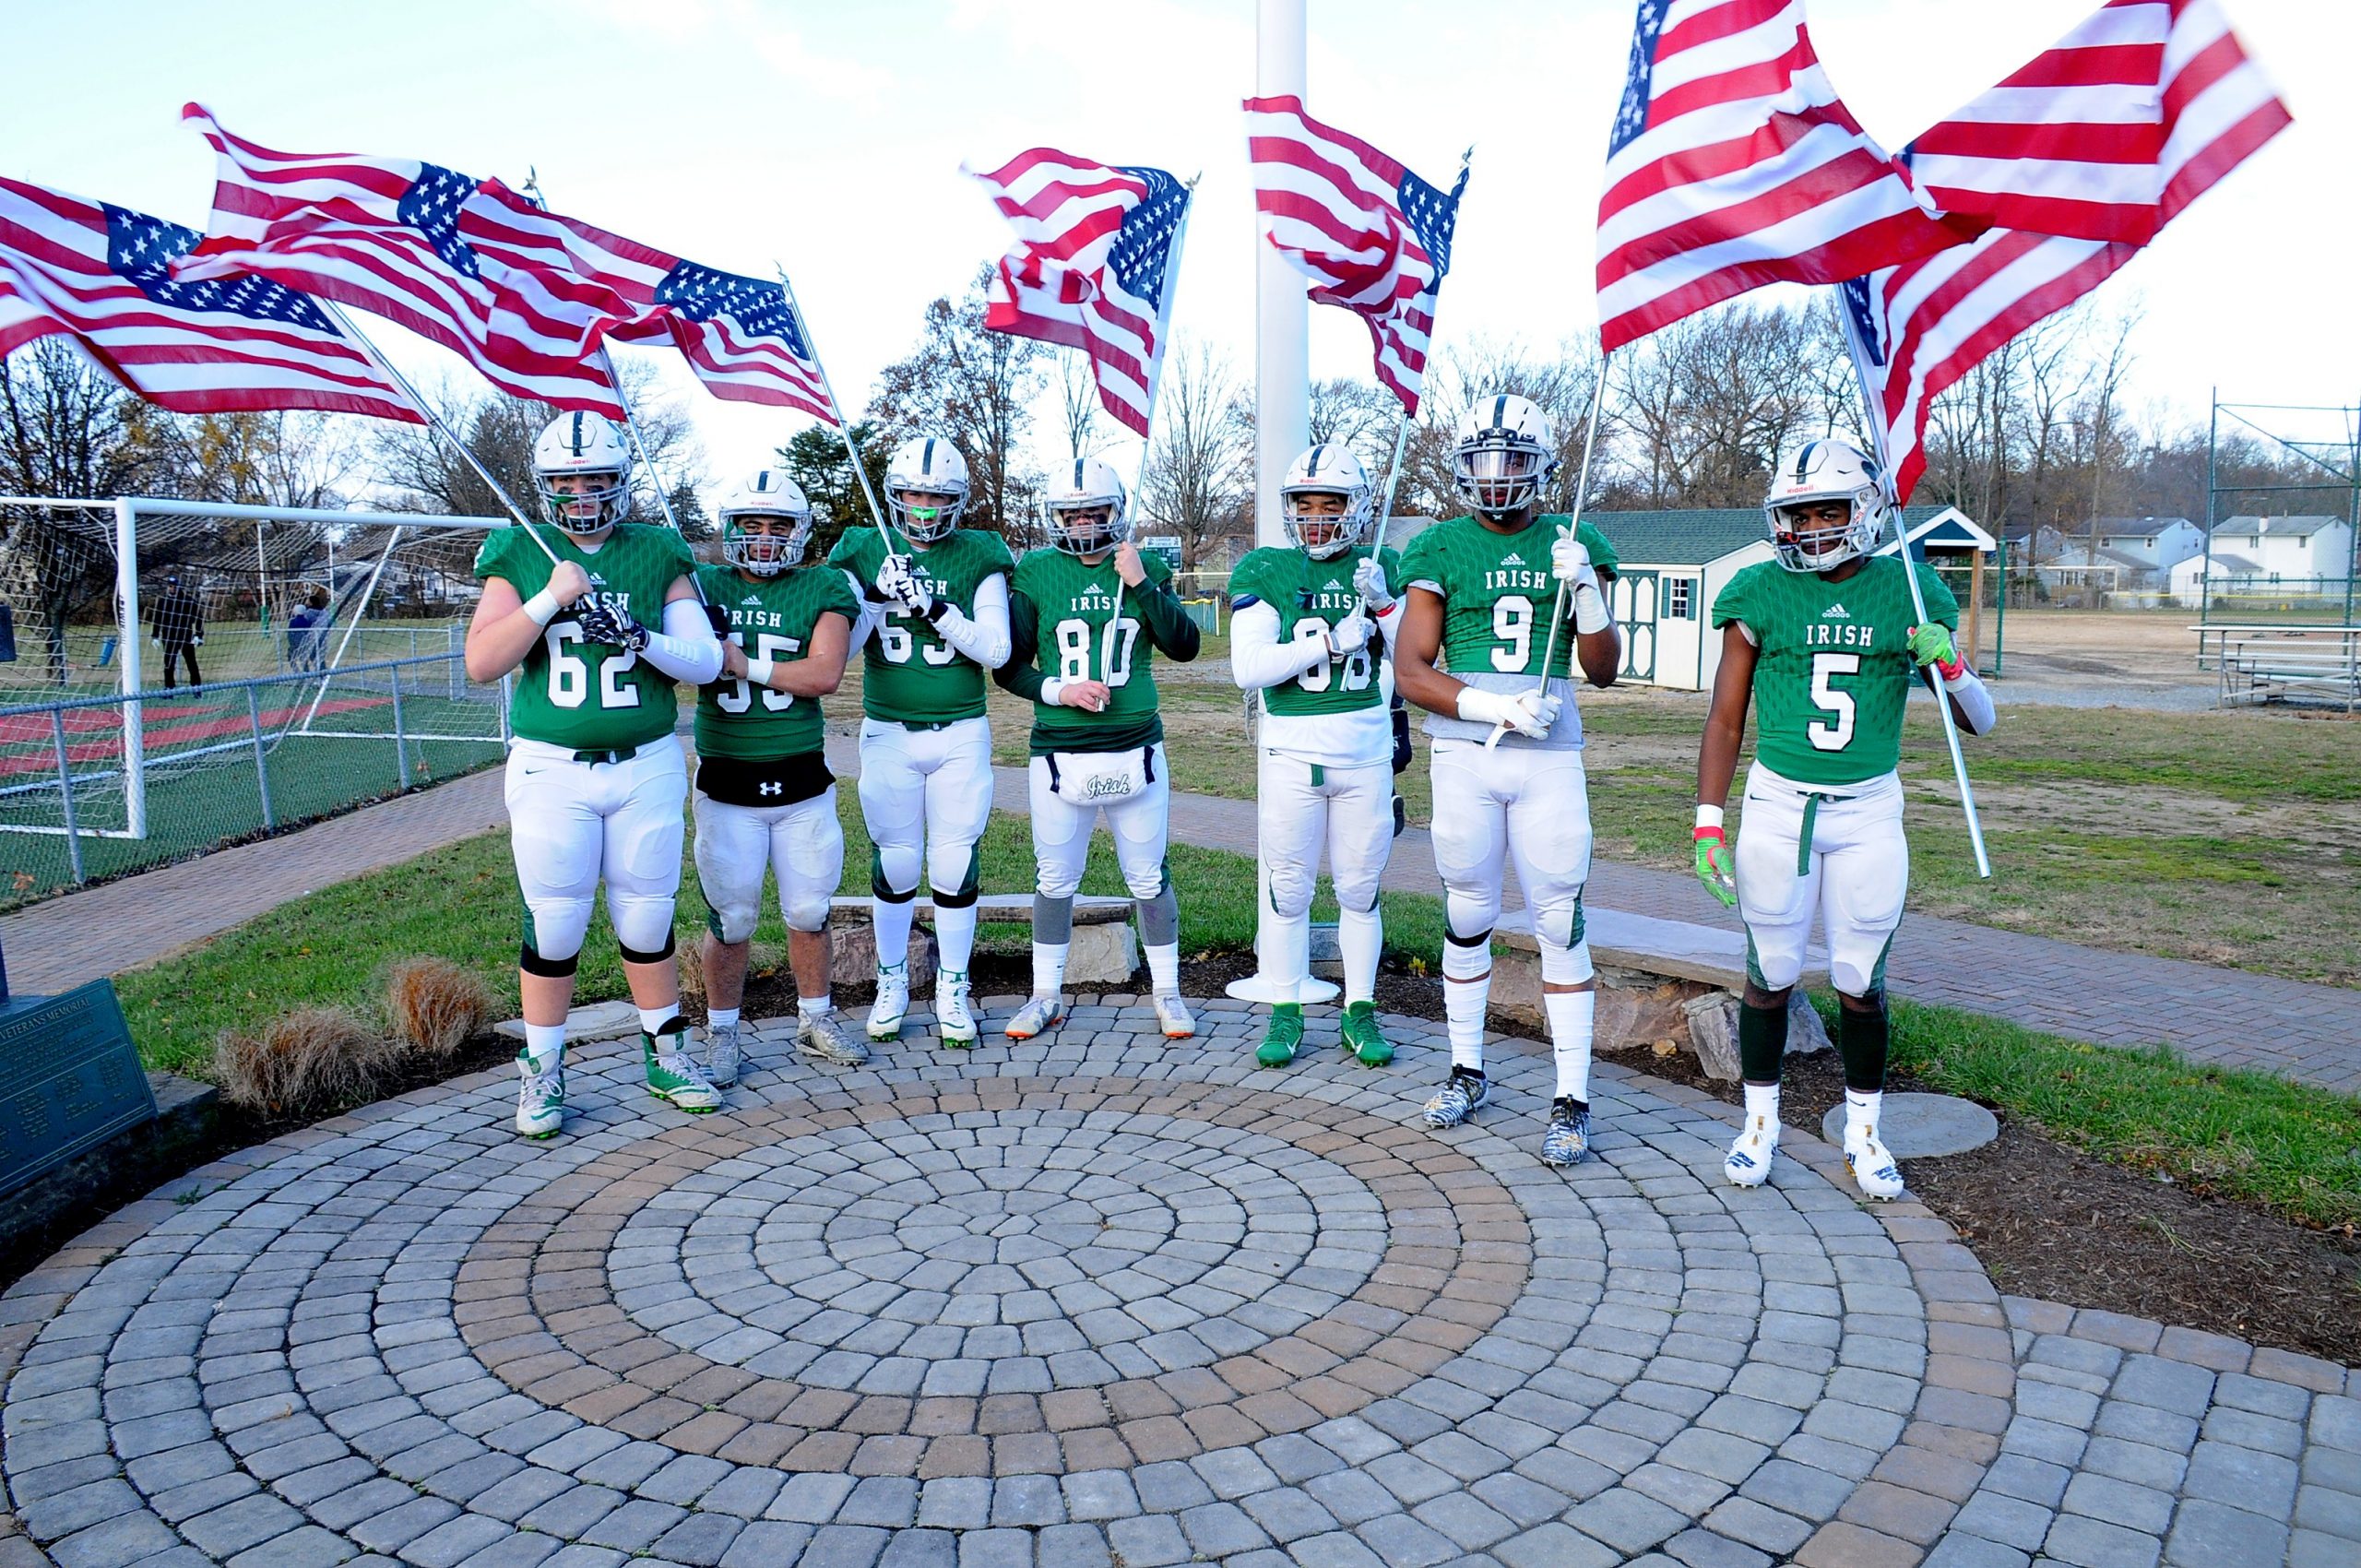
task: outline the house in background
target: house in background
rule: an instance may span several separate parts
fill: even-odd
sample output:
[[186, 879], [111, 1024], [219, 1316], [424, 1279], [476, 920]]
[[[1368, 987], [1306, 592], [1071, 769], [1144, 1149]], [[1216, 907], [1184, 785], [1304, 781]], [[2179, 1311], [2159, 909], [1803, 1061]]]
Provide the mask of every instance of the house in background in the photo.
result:
[[2213, 574], [2217, 588], [2226, 575], [2219, 567], [2220, 557], [2230, 556], [2252, 564], [2250, 576], [2268, 585], [2274, 579], [2331, 579], [2341, 584], [2352, 575], [2354, 535], [2349, 523], [2328, 516], [2260, 517], [2239, 515], [2214, 526], [2210, 553], [2217, 560]]
[[2138, 567], [2144, 576], [2125, 581], [2124, 586], [2143, 588], [2161, 585], [2169, 570], [2184, 559], [2204, 552], [2205, 534], [2199, 526], [2184, 517], [2144, 517], [2088, 519], [2070, 533], [2069, 543], [2089, 547], [2094, 540], [2103, 559], [2119, 560]]

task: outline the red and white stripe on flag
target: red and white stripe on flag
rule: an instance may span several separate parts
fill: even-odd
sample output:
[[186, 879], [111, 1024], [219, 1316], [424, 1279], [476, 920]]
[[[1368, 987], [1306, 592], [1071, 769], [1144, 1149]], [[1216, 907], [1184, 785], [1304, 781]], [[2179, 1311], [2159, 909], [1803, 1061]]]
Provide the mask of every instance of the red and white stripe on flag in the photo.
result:
[[[227, 132], [198, 104], [183, 113], [216, 149], [219, 166], [207, 239], [173, 269], [174, 279], [195, 282], [247, 271], [395, 321], [459, 353], [502, 391], [621, 419], [623, 405], [601, 369], [586, 362], [619, 306], [610, 291], [587, 279], [561, 279], [552, 289], [553, 273], [504, 259], [501, 235], [522, 247], [516, 213], [490, 198], [465, 174], [418, 160], [280, 153]], [[481, 213], [494, 226], [491, 248], [481, 250], [462, 229], [463, 214]]]
[[1399, 162], [1368, 142], [1309, 117], [1298, 97], [1245, 100], [1257, 210], [1264, 237], [1311, 279], [1311, 300], [1351, 310], [1364, 318], [1372, 338], [1376, 375], [1414, 416], [1420, 398], [1439, 286], [1449, 264], [1449, 246], [1466, 172], [1448, 195], [1418, 179]]
[[1897, 163], [1863, 131], [1830, 85], [1805, 28], [1802, 0], [1640, 0], [1627, 84], [1612, 134], [1599, 214], [1597, 280], [1603, 349], [1608, 351], [1736, 294], [1774, 282], [1832, 283], [1956, 244], [1976, 231], [1946, 228]]
[[1938, 207], [1999, 225], [2055, 235], [2141, 244], [2200, 191], [2290, 123], [2288, 114], [2213, 0], [2109, 0], [2054, 46], [1915, 140], [1904, 157], [1914, 176]]
[[[1846, 326], [1862, 375], [1877, 404], [1899, 499], [1907, 500], [1925, 469], [1924, 432], [1931, 403], [2008, 340], [2084, 296], [2139, 253], [2144, 241], [2291, 121], [2209, 0], [2135, 0], [2105, 6], [2094, 20], [2121, 27], [2130, 12], [2147, 11], [2151, 29], [2169, 11], [2176, 23], [2161, 45], [2143, 45], [2153, 74], [2147, 97], [2164, 107], [2147, 164], [2097, 164], [2106, 178], [2089, 186], [2029, 186], [2036, 204], [2012, 211], [2047, 223], [2064, 223], [2084, 215], [2104, 228], [2123, 220], [2141, 241], [1995, 228], [1975, 242], [1846, 284]], [[2074, 188], [2106, 195], [2146, 192], [2142, 203], [2059, 203], [2055, 193]], [[1951, 154], [1926, 154], [1914, 145], [1912, 166], [1960, 169]], [[2059, 58], [2036, 73], [2058, 77], [2073, 74], [2073, 62]], [[2108, 89], [2128, 104], [2141, 95], [2119, 81]], [[2102, 55], [2085, 55], [2082, 65], [2096, 70]], [[2089, 22], [2072, 37], [2095, 37]], [[1976, 101], [1992, 104], [2003, 89]]]
[[124, 387], [169, 410], [196, 414], [286, 410], [330, 410], [417, 423], [423, 418], [360, 348], [339, 333], [314, 301], [281, 285], [244, 273], [201, 284], [178, 284], [169, 277], [169, 262], [198, 241], [196, 232], [124, 208], [110, 207], [35, 184], [0, 178], [0, 356], [42, 336], [63, 335]]
[[1016, 232], [1017, 242], [998, 264], [988, 291], [987, 327], [1077, 349], [1088, 356], [1102, 407], [1127, 429], [1146, 437], [1155, 373], [1162, 350], [1160, 308], [1169, 292], [1170, 268], [1159, 262], [1154, 278], [1157, 297], [1140, 297], [1127, 287], [1116, 248], [1130, 220], [1167, 196], [1145, 172], [1094, 162], [1050, 148], [1037, 147], [993, 171], [964, 170], [990, 191], [994, 205]]

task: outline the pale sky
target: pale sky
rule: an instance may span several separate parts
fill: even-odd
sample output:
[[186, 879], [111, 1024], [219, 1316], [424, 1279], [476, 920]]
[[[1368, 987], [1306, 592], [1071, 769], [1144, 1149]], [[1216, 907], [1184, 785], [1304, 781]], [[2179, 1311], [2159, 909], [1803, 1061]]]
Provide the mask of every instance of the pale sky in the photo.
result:
[[[708, 265], [756, 275], [788, 267], [841, 400], [858, 410], [878, 371], [910, 348], [923, 306], [1006, 247], [1007, 231], [960, 163], [991, 167], [1032, 144], [1202, 177], [1173, 315], [1177, 335], [1210, 339], [1252, 372], [1254, 235], [1240, 100], [1255, 89], [1252, 0], [474, 0], [6, 3], [11, 89], [0, 98], [0, 170], [201, 227], [211, 190], [211, 151], [176, 119], [184, 100], [202, 100], [238, 134], [289, 150], [409, 156], [519, 184], [533, 167], [554, 208]], [[1465, 146], [1477, 156], [1437, 326], [1441, 346], [1483, 337], [1547, 345], [1595, 330], [1592, 230], [1606, 139], [1628, 52], [1631, 0], [1476, 7], [1453, 0], [1310, 0], [1308, 106], [1445, 184]], [[2224, 0], [2234, 23], [2296, 115], [2296, 124], [2201, 200], [2096, 296], [2102, 304], [2142, 302], [2134, 406], [2171, 403], [2201, 422], [2209, 394], [2282, 403], [2353, 401], [2361, 392], [2361, 309], [2355, 305], [2361, 8], [2346, 0]], [[2086, 7], [2047, 0], [1813, 0], [1812, 33], [1833, 79], [1869, 132], [1894, 148], [2053, 42]], [[710, 399], [669, 354], [718, 485], [762, 463], [801, 417]], [[1368, 336], [1347, 312], [1312, 307], [1312, 373], [1369, 376]], [[379, 323], [382, 345], [415, 376], [466, 374], [457, 357]]]

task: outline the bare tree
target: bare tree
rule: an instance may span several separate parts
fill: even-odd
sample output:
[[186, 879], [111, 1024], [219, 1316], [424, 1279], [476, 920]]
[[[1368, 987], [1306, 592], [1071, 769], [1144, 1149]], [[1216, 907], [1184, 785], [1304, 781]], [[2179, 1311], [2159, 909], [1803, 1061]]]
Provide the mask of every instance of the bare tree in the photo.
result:
[[1074, 349], [1062, 349], [1056, 351], [1062, 421], [1067, 441], [1069, 460], [1082, 457], [1090, 447], [1090, 438], [1100, 408], [1096, 379], [1087, 354]]
[[1031, 422], [1035, 384], [1051, 350], [1038, 341], [986, 328], [987, 287], [993, 267], [984, 264], [959, 302], [939, 297], [926, 308], [919, 343], [909, 355], [883, 371], [867, 416], [889, 445], [920, 433], [948, 434], [967, 458], [973, 482], [970, 516], [976, 525], [1008, 534], [1030, 507], [1030, 487], [1017, 469], [1020, 448]]
[[1202, 341], [1182, 341], [1169, 349], [1160, 386], [1157, 426], [1139, 500], [1148, 526], [1180, 538], [1183, 569], [1195, 569], [1211, 540], [1250, 531], [1253, 494], [1253, 423], [1249, 391], [1225, 357]]

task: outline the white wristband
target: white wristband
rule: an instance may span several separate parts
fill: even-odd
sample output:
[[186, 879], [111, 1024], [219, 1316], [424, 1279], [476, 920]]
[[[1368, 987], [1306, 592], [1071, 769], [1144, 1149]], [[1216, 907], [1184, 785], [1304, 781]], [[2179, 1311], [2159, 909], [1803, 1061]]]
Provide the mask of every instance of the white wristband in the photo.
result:
[[544, 588], [527, 600], [522, 607], [527, 614], [539, 625], [546, 626], [554, 619], [562, 608], [550, 589]]
[[1054, 707], [1060, 705], [1062, 689], [1065, 683], [1062, 679], [1051, 678], [1044, 681], [1038, 701], [1042, 705]]
[[1572, 594], [1575, 629], [1579, 635], [1591, 635], [1606, 630], [1612, 623], [1607, 605], [1597, 588], [1592, 584], [1584, 583], [1576, 588]]
[[775, 669], [775, 662], [772, 659], [764, 658], [747, 660], [747, 679], [753, 686], [769, 687]]
[[1701, 803], [1696, 808], [1695, 827], [1701, 829], [1711, 828], [1719, 829], [1724, 826], [1725, 807]]

